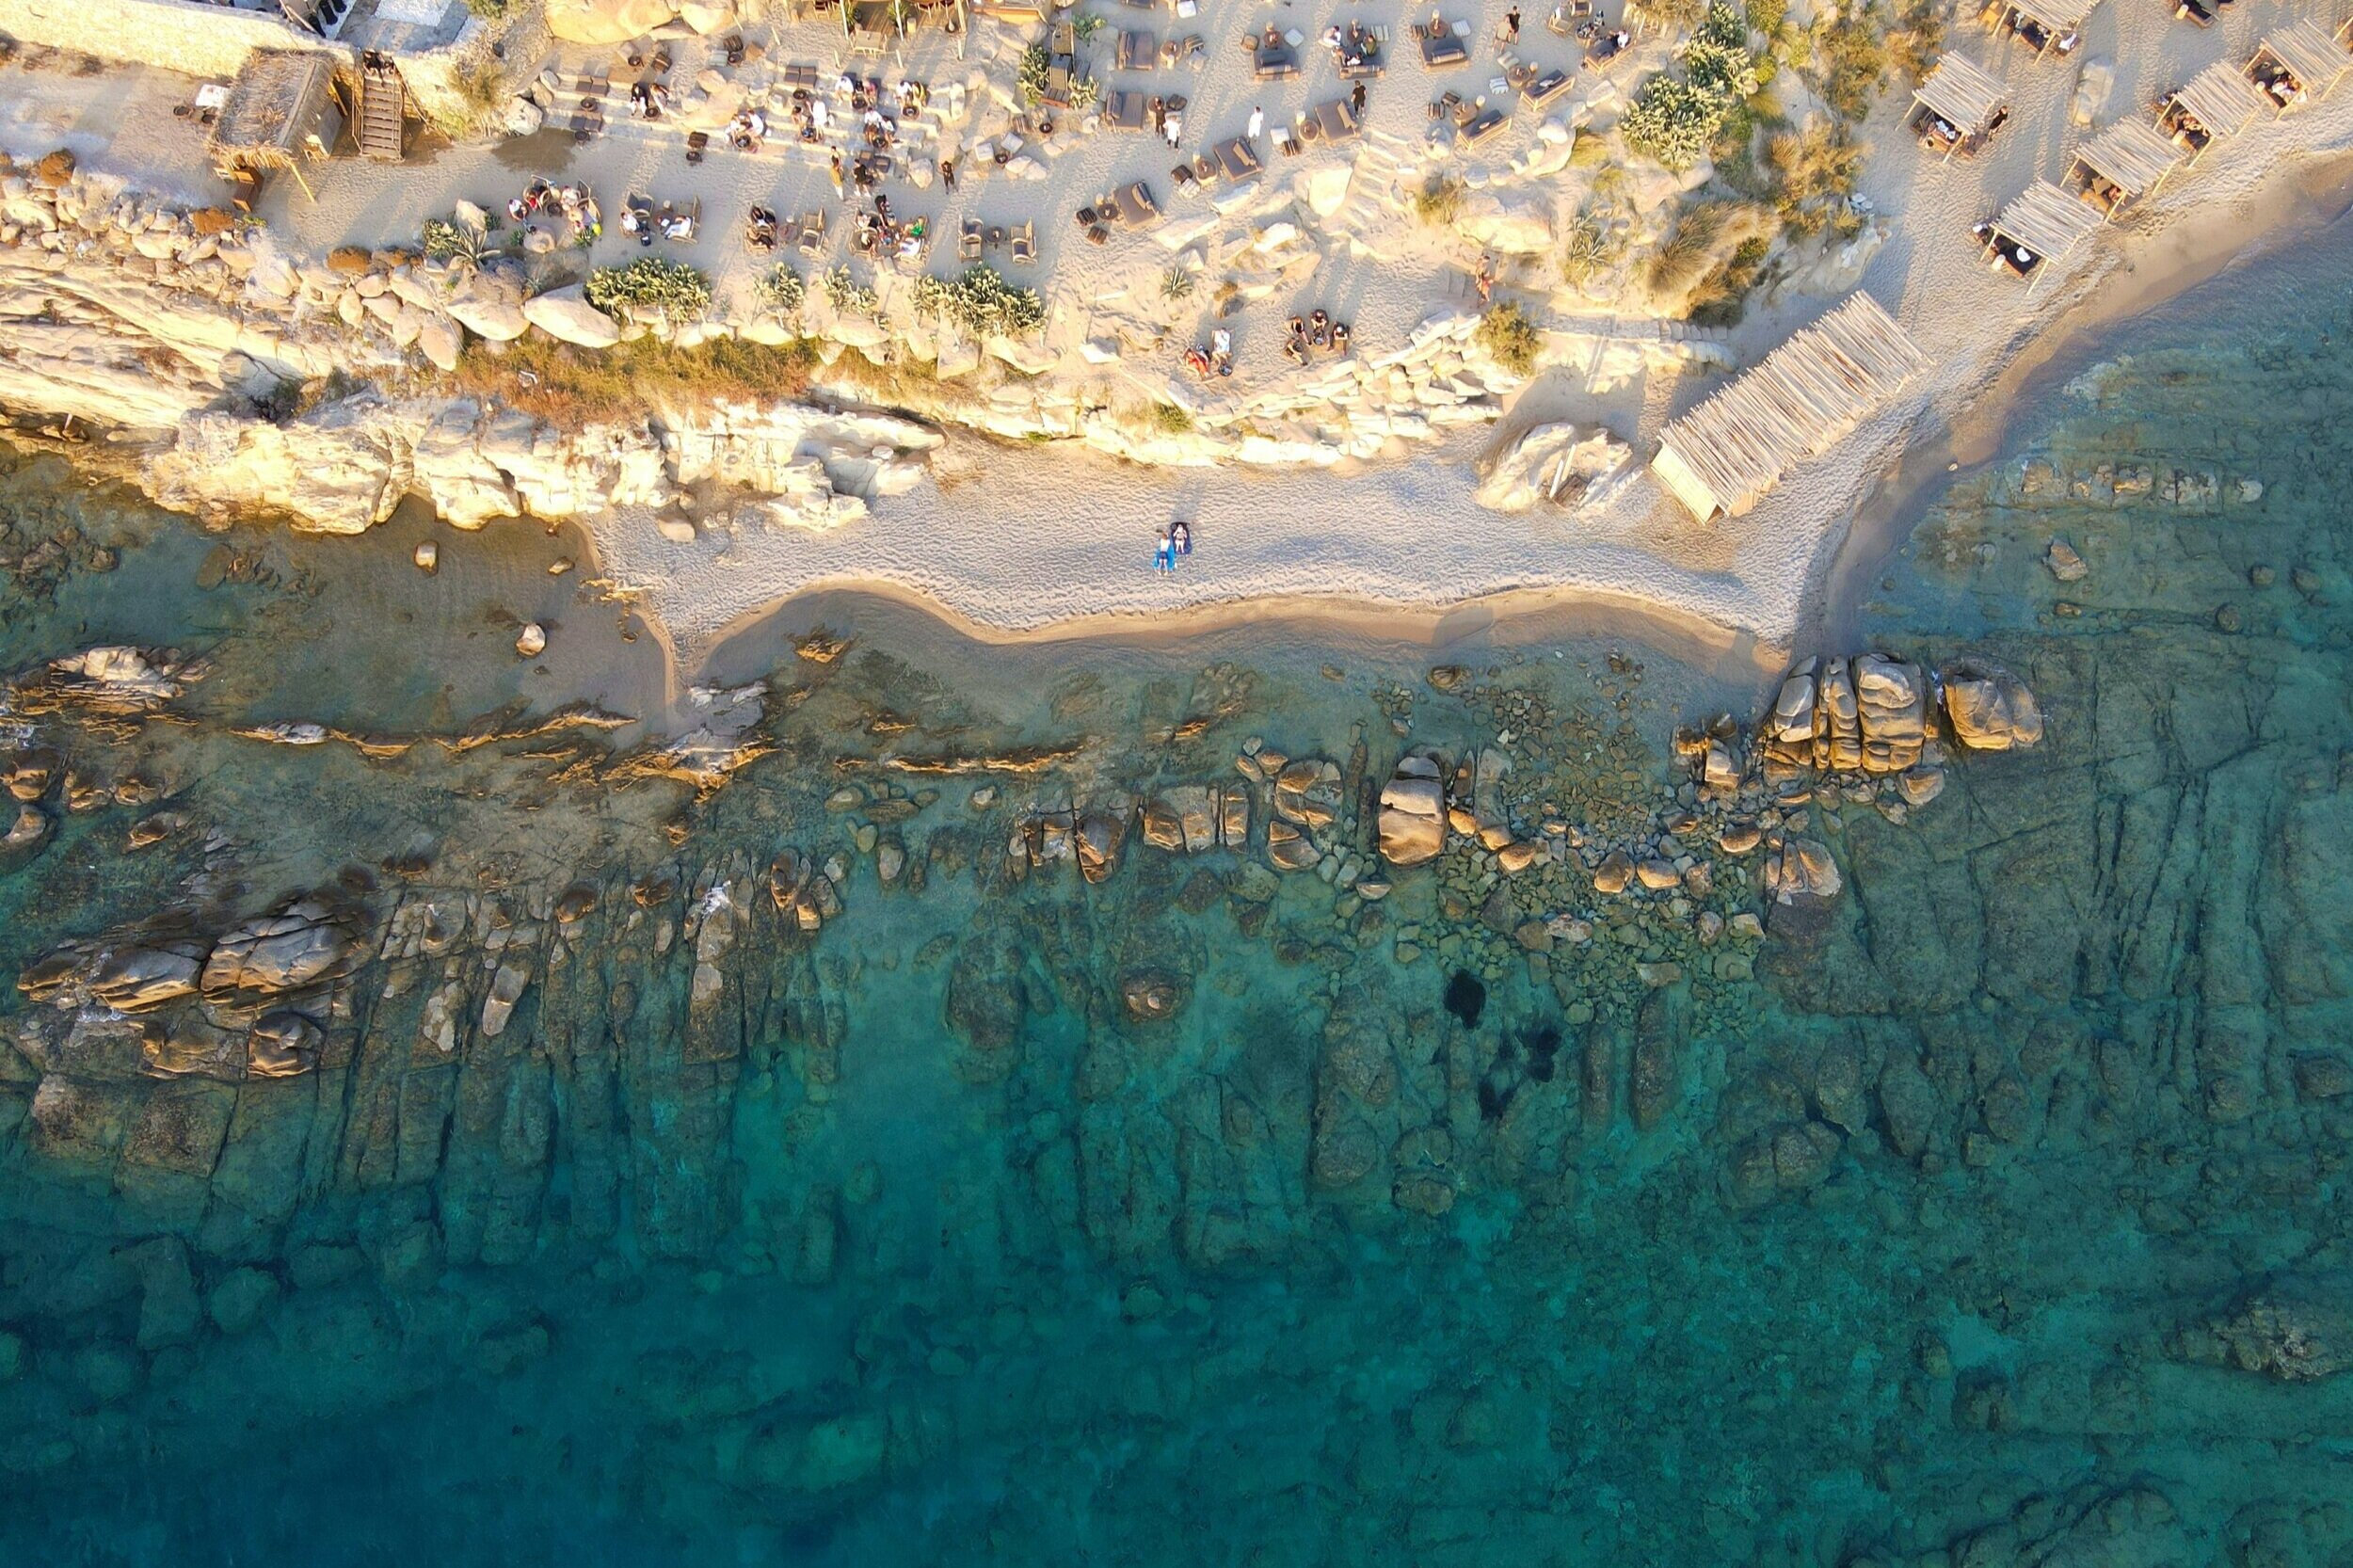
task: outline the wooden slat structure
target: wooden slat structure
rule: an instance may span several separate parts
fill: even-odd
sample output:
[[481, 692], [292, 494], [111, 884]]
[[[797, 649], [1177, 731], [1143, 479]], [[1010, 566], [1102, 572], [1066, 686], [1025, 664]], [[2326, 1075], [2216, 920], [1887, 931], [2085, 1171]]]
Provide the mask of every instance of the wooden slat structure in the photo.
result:
[[2154, 191], [2185, 158], [2184, 151], [2153, 125], [2137, 120], [2117, 121], [2077, 149], [2070, 167], [2068, 183], [2112, 219], [2131, 204]]
[[2339, 47], [2321, 24], [2305, 18], [2266, 35], [2249, 62], [2245, 74], [2260, 89], [2276, 70], [2282, 68], [2292, 75], [2301, 94], [2285, 102], [2266, 93], [2276, 112], [2283, 114], [2310, 100], [2326, 96], [2353, 65], [2353, 55]]
[[2241, 133], [2265, 106], [2264, 99], [2241, 69], [2225, 60], [2209, 66], [2160, 103], [2157, 125], [2195, 160], [2214, 140]]
[[382, 54], [371, 51], [362, 58], [356, 135], [362, 154], [373, 159], [396, 162], [402, 157], [406, 97], [405, 82], [393, 63]]
[[[1999, 263], [2027, 278], [2030, 287], [2038, 286], [2054, 264], [2060, 262], [2101, 227], [2101, 215], [2081, 200], [2050, 181], [2039, 181], [2011, 201], [1992, 223], [1987, 248]], [[2015, 253], [2023, 248], [2030, 259], [2022, 263]]]
[[228, 181], [277, 168], [293, 172], [307, 195], [313, 195], [299, 168], [300, 160], [326, 158], [342, 127], [333, 94], [337, 60], [327, 53], [303, 50], [261, 50], [250, 56], [238, 72], [209, 137], [216, 169]]
[[1664, 485], [1701, 520], [1745, 514], [1792, 466], [1828, 452], [1926, 365], [1926, 357], [1874, 298], [1858, 292], [1664, 430], [1652, 467]]
[[2096, 8], [2100, 0], [1990, 0], [1981, 16], [1989, 27], [1997, 32], [2008, 31], [2029, 42], [2039, 55], [2061, 39], [2079, 32], [2089, 12]]
[[1947, 159], [1972, 138], [1984, 135], [2008, 104], [2009, 95], [2008, 88], [1965, 57], [1954, 53], [1943, 56], [1928, 77], [1915, 88], [1914, 101], [1919, 107], [1944, 120], [1961, 133], [1945, 152]]

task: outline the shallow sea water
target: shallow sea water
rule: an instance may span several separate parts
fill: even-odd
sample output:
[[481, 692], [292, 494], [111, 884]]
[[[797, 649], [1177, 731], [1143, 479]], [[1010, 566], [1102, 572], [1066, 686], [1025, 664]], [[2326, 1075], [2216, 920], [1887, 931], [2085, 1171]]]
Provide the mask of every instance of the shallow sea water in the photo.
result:
[[[50, 841], [0, 877], [0, 967], [176, 911], [208, 939], [291, 893], [329, 887], [370, 932], [370, 957], [301, 1000], [326, 1026], [313, 1070], [264, 1080], [202, 1053], [227, 1034], [185, 1002], [129, 1023], [8, 993], [0, 1035], [0, 1560], [61, 1564], [1512, 1563], [2330, 1564], [2353, 1561], [2353, 1289], [2343, 1184], [2353, 1115], [2353, 796], [2347, 793], [2353, 321], [2329, 240], [2138, 323], [2022, 415], [2010, 449], [1933, 503], [1865, 614], [1872, 640], [1935, 662], [1976, 651], [2026, 676], [2051, 716], [2041, 750], [1957, 760], [1944, 796], [1900, 822], [1856, 802], [1806, 808], [1847, 881], [1827, 909], [1769, 908], [1730, 856], [1702, 907], [1766, 912], [1765, 940], [1701, 945], [1660, 900], [1601, 900], [1574, 865], [1494, 882], [1463, 848], [1370, 904], [1263, 868], [1266, 791], [1254, 791], [1252, 851], [1170, 855], [1130, 837], [1099, 887], [1059, 861], [1016, 875], [1006, 848], [1023, 817], [1201, 784], [1238, 787], [1244, 743], [1339, 764], [1345, 790], [1327, 849], [1367, 856], [1371, 795], [1406, 743], [1508, 751], [1511, 814], [1616, 842], [1675, 811], [1669, 728], [1756, 699], [1642, 648], [1490, 631], [1434, 649], [1263, 632], [1203, 647], [978, 649], [876, 604], [806, 605], [722, 652], [724, 677], [766, 685], [758, 757], [708, 791], [644, 765], [636, 733], [543, 725], [568, 699], [642, 713], [660, 662], [530, 534], [452, 542], [429, 583], [405, 566], [409, 539], [206, 538], [33, 469], [0, 476], [16, 596], [0, 614], [23, 725], [88, 777], [154, 779], [182, 825], [133, 852], [148, 805], [61, 810]], [[157, 715], [24, 701], [37, 662], [111, 639], [202, 653], [212, 671]], [[806, 938], [767, 895], [784, 850], [841, 861], [840, 911]], [[518, 619], [539, 616], [578, 659], [542, 674], [507, 653]], [[371, 742], [288, 748], [236, 731], [309, 719]], [[1531, 953], [1522, 936], [1547, 916], [1593, 918], [1598, 938]], [[2092, 568], [2061, 584], [2041, 561], [2058, 536]], [[850, 643], [830, 661], [792, 651], [818, 619]]]

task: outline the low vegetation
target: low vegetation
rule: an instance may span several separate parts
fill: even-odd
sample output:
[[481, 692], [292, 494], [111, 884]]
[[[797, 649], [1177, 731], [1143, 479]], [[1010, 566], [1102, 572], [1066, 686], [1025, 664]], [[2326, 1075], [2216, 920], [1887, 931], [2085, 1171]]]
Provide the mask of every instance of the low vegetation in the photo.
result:
[[1623, 257], [1625, 248], [1623, 234], [1602, 216], [1590, 210], [1581, 212], [1569, 221], [1563, 240], [1560, 264], [1563, 281], [1573, 287], [1583, 287], [1611, 270]]
[[1476, 343], [1505, 369], [1523, 377], [1534, 374], [1542, 341], [1536, 325], [1518, 302], [1508, 300], [1494, 305], [1483, 313], [1474, 335]]
[[1735, 208], [1727, 201], [1702, 202], [1685, 210], [1649, 259], [1644, 278], [1652, 294], [1667, 299], [1684, 295], [1706, 272], [1709, 261]]
[[766, 404], [797, 398], [805, 392], [817, 360], [814, 346], [805, 342], [771, 346], [733, 338], [714, 340], [688, 349], [645, 336], [600, 350], [585, 349], [530, 334], [501, 346], [472, 344], [445, 380], [454, 392], [522, 411], [559, 426], [643, 420], [648, 405], [681, 408], [720, 400]]
[[1153, 405], [1152, 415], [1154, 426], [1160, 433], [1174, 436], [1189, 433], [1194, 429], [1194, 418], [1189, 410], [1176, 403], [1164, 401]]
[[778, 317], [790, 317], [797, 313], [806, 296], [805, 281], [797, 270], [787, 264], [777, 264], [754, 282], [753, 292], [756, 302], [764, 312]]
[[702, 273], [691, 264], [654, 257], [642, 257], [622, 267], [597, 267], [590, 272], [584, 288], [588, 303], [610, 314], [639, 321], [661, 320], [675, 324], [698, 320], [712, 305], [712, 291]]
[[952, 280], [927, 277], [917, 280], [913, 293], [914, 312], [920, 316], [952, 323], [977, 339], [996, 335], [1023, 336], [1042, 330], [1047, 317], [1042, 298], [1036, 290], [1009, 284], [993, 266], [975, 264]]
[[1770, 199], [1777, 214], [1792, 232], [1807, 237], [1830, 229], [1845, 232], [1861, 221], [1847, 206], [1862, 172], [1864, 152], [1845, 126], [1817, 120], [1800, 129], [1777, 132], [1766, 143], [1766, 168], [1771, 177]]
[[826, 272], [822, 280], [822, 288], [827, 299], [838, 312], [863, 316], [878, 320], [882, 319], [882, 307], [878, 292], [871, 286], [858, 283], [845, 264]]
[[423, 224], [421, 241], [424, 253], [428, 259], [476, 267], [497, 252], [487, 244], [487, 235], [474, 226], [440, 218], [429, 218]]
[[1680, 76], [1661, 72], [1644, 83], [1620, 123], [1627, 148], [1674, 172], [1688, 169], [1715, 146], [1728, 118], [1759, 90], [1756, 61], [1749, 47], [1749, 24], [1744, 12], [1720, 0], [1708, 7], [1693, 37], [1679, 53]]
[[1433, 227], [1448, 227], [1456, 221], [1461, 210], [1465, 188], [1461, 180], [1446, 176], [1433, 177], [1414, 198], [1414, 211], [1419, 222]]

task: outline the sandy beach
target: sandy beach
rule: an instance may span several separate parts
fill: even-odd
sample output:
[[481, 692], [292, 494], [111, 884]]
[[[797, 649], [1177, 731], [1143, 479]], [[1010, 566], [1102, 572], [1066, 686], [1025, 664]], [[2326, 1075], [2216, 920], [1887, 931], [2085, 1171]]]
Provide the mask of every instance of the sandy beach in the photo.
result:
[[[1642, 616], [1708, 658], [1735, 646], [1768, 669], [1851, 599], [1850, 561], [1882, 554], [1910, 490], [1998, 425], [2023, 375], [2075, 340], [2306, 224], [2353, 146], [2353, 88], [2250, 121], [2029, 285], [1987, 263], [1970, 229], [2038, 179], [2061, 175], [2080, 142], [2218, 62], [2239, 62], [2307, 6], [2240, 0], [2201, 30], [2117, 2], [2092, 9], [2073, 50], [2043, 55], [1958, 17], [1942, 42], [2004, 85], [2009, 120], [1976, 157], [1945, 161], [1914, 141], [1905, 84], [1891, 78], [1863, 123], [1854, 238], [1792, 239], [1730, 328], [1676, 323], [1637, 266], [1708, 182], [1706, 164], [1681, 178], [1625, 158], [1611, 129], [1642, 76], [1670, 64], [1672, 40], [1654, 35], [1540, 113], [1522, 106], [1476, 150], [1439, 127], [1431, 92], [1481, 93], [1502, 64], [1575, 67], [1577, 45], [1529, 23], [1508, 47], [1497, 5], [1459, 18], [1469, 58], [1453, 72], [1426, 73], [1408, 53], [1416, 10], [1374, 0], [1348, 15], [1391, 39], [1388, 75], [1369, 85], [1361, 137], [1285, 157], [1263, 137], [1264, 175], [1203, 197], [1171, 187], [1167, 146], [1075, 111], [1000, 167], [990, 154], [1025, 124], [1012, 79], [1032, 32], [990, 23], [959, 39], [921, 33], [887, 59], [846, 57], [834, 22], [760, 22], [764, 57], [736, 71], [700, 66], [711, 40], [677, 42], [691, 109], [652, 124], [620, 115], [583, 144], [555, 128], [486, 144], [427, 147], [399, 166], [340, 160], [306, 193], [280, 180], [259, 211], [272, 243], [296, 256], [406, 243], [460, 199], [495, 210], [536, 176], [600, 192], [608, 228], [583, 254], [533, 258], [533, 276], [645, 254], [609, 221], [626, 194], [702, 206], [697, 243], [659, 250], [706, 271], [719, 306], [700, 335], [745, 330], [753, 282], [776, 262], [739, 242], [741, 212], [836, 210], [830, 250], [785, 254], [810, 280], [801, 324], [831, 356], [936, 356], [939, 390], [919, 409], [944, 429], [911, 488], [833, 476], [858, 503], [813, 526], [744, 520], [724, 495], [684, 528], [628, 498], [581, 515], [602, 579], [626, 590], [689, 671], [719, 642], [799, 595], [854, 589], [923, 602], [973, 636], [1129, 634], [1305, 613], [1395, 616], [1406, 636], [1431, 635], [1457, 607], [1577, 603]], [[896, 204], [931, 227], [930, 273], [946, 274], [959, 224], [1035, 225], [1035, 264], [988, 258], [1044, 296], [1048, 324], [1032, 344], [992, 345], [979, 387], [951, 386], [947, 336], [908, 317], [916, 267], [858, 264], [888, 320], [867, 322], [820, 300], [819, 273], [848, 259], [822, 143], [690, 155], [683, 132], [774, 96], [782, 72], [807, 62], [928, 81], [935, 105], [906, 121]], [[1882, 303], [1929, 359], [1928, 368], [1833, 451], [1794, 470], [1748, 515], [1698, 522], [1644, 471], [1661, 428], [1858, 288]], [[1238, 44], [1260, 33], [1256, 11], [1182, 19], [1106, 13], [1083, 57], [1108, 88], [1182, 89], [1185, 152], [1243, 134], [1255, 113], [1278, 129], [1345, 90], [1302, 14], [1299, 76], [1257, 83]], [[172, 117], [169, 72], [28, 76], [0, 139], [19, 158], [61, 138], [87, 164], [168, 186], [202, 184]], [[1561, 426], [1625, 443], [1629, 461], [1577, 506], [1492, 511], [1477, 492], [1521, 436]], [[1483, 255], [1544, 334], [1532, 376], [1511, 375], [1467, 343], [1433, 359], [1481, 310], [1470, 280]], [[1556, 257], [1562, 234], [1602, 199], [1628, 221], [1635, 257], [1603, 279], [1566, 281]], [[1161, 219], [1089, 244], [1069, 211], [1138, 179], [1156, 189]], [[1143, 19], [1170, 40], [1198, 30], [1204, 63], [1112, 71], [1112, 39]], [[1352, 356], [1287, 366], [1281, 320], [1322, 308], [1354, 327]], [[1217, 327], [1234, 334], [1234, 375], [1202, 384], [1182, 361]], [[612, 66], [616, 50], [562, 45], [534, 92]], [[1182, 520], [1196, 546], [1172, 574], [1151, 569], [1156, 533]], [[1439, 184], [1454, 190], [1459, 217], [1424, 222], [1416, 198]], [[1804, 86], [1772, 89], [1794, 124], [1817, 113]], [[1174, 411], [1184, 434], [1152, 434], [1155, 411]], [[966, 169], [952, 193], [936, 177], [942, 159]]]

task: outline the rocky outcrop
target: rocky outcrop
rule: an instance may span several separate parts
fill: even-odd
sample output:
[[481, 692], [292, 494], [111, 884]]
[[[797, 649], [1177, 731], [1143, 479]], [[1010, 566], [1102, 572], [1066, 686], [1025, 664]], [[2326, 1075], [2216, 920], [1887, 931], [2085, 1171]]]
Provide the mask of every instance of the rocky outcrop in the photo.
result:
[[2043, 719], [2035, 697], [2025, 684], [2004, 669], [1977, 661], [1961, 661], [1946, 667], [1942, 676], [1945, 709], [1956, 740], [1974, 750], [2002, 751], [2032, 747], [2043, 738]]
[[1551, 505], [1577, 513], [1608, 504], [1630, 474], [1631, 448], [1606, 429], [1558, 423], [1533, 425], [1495, 456], [1474, 497], [1481, 505], [1501, 512], [1517, 513]]
[[1435, 859], [1444, 847], [1447, 821], [1441, 765], [1427, 753], [1412, 753], [1401, 760], [1380, 797], [1378, 826], [1380, 854], [1392, 865], [1408, 868]]
[[577, 284], [529, 298], [520, 308], [524, 319], [557, 341], [590, 349], [604, 349], [619, 343], [620, 325], [588, 302]]
[[[1769, 768], [1785, 777], [1801, 769], [1830, 773], [1908, 774], [1930, 760], [1932, 688], [1920, 665], [1875, 651], [1850, 660], [1807, 658], [1785, 678], [1769, 712], [1759, 726], [1759, 739]], [[1947, 667], [1939, 684], [1954, 741], [1973, 749], [2005, 750], [2033, 745], [2041, 737], [2041, 716], [2031, 692], [2004, 670], [1965, 660]], [[1931, 796], [1936, 786], [1925, 782], [1919, 787]]]

